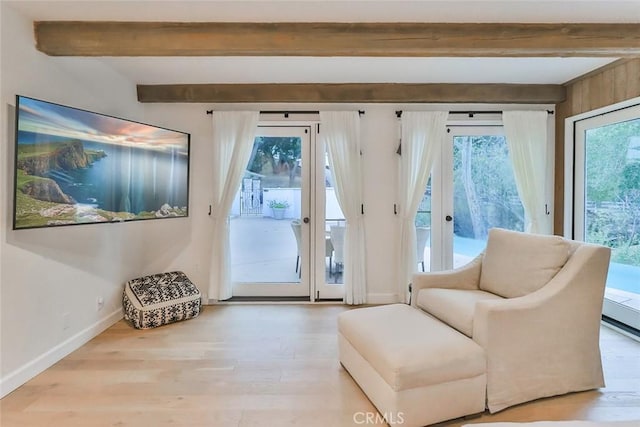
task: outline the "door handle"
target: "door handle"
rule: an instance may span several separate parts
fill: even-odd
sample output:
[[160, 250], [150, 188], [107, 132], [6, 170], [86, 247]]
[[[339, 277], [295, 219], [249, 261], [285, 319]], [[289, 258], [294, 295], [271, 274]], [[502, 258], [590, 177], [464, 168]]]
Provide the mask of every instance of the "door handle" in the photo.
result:
[[310, 222], [310, 218], [308, 217], [304, 217], [303, 220], [304, 223], [307, 224]]
[[454, 218], [450, 215], [446, 215], [445, 219], [447, 222], [451, 222], [453, 219]]

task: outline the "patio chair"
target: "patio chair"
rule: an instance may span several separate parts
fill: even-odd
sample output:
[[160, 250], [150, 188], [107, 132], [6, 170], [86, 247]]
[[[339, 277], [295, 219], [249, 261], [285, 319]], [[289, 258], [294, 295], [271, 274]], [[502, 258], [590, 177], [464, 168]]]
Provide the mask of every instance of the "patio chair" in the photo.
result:
[[297, 251], [296, 264], [295, 271], [298, 272], [299, 277], [301, 277], [300, 255], [301, 241], [301, 222], [299, 219], [291, 220], [291, 226], [295, 236], [297, 245]]
[[422, 265], [422, 272], [425, 272], [425, 266], [424, 253], [427, 241], [429, 237], [430, 231], [430, 227], [416, 227], [417, 256], [418, 263]]
[[330, 259], [329, 260], [329, 275], [331, 278], [332, 272], [332, 264], [334, 248], [332, 243], [331, 240], [330, 236], [326, 236], [325, 239], [325, 257]]
[[339, 226], [331, 226], [330, 229], [331, 244], [333, 245], [333, 261], [335, 265], [334, 278], [334, 283], [337, 283], [338, 275], [342, 274], [344, 261], [344, 237], [345, 227]]
[[[301, 242], [301, 221], [297, 219], [291, 221], [291, 226], [295, 236], [297, 245], [296, 272], [301, 276], [300, 254]], [[332, 270], [332, 260], [334, 249], [330, 237], [326, 237], [325, 246], [325, 257], [329, 259], [329, 271], [331, 276]]]

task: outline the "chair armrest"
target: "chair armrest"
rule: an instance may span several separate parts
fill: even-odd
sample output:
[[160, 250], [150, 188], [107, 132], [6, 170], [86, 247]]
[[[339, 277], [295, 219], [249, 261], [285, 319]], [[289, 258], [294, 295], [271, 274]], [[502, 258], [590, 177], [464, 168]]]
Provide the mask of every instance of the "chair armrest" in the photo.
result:
[[436, 288], [459, 289], [473, 290], [478, 289], [483, 254], [480, 254], [470, 262], [456, 269], [438, 272], [420, 273], [415, 273], [412, 277], [411, 289], [412, 291], [412, 305], [416, 306], [417, 296], [420, 289], [429, 288]]
[[599, 347], [599, 331], [605, 284], [610, 255], [609, 248], [585, 244], [578, 247], [565, 265], [549, 283], [533, 293], [513, 299], [480, 301], [476, 303], [473, 327], [473, 339], [485, 349], [488, 364], [487, 371], [488, 378], [487, 395], [489, 409], [492, 413], [513, 405], [538, 398], [604, 386]]

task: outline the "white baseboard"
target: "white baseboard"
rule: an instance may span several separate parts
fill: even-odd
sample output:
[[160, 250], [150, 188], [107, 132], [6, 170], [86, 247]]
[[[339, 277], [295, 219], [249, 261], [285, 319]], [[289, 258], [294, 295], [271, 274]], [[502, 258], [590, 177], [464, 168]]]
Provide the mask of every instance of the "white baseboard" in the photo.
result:
[[[326, 304], [343, 304], [343, 301], [324, 301], [320, 302], [298, 301], [284, 301], [280, 302], [276, 301], [225, 301], [210, 300], [204, 305], [261, 305], [272, 305], [277, 304], [292, 305], [311, 304], [309, 305]], [[366, 305], [378, 305], [398, 303], [399, 301], [396, 293], [367, 293]]]
[[366, 301], [367, 304], [390, 304], [399, 302], [397, 294], [393, 293], [368, 293]]
[[123, 318], [123, 313], [122, 308], [120, 308], [81, 331], [19, 368], [10, 373], [0, 380], [0, 398], [5, 396], [51, 366], [95, 337], [118, 321]]

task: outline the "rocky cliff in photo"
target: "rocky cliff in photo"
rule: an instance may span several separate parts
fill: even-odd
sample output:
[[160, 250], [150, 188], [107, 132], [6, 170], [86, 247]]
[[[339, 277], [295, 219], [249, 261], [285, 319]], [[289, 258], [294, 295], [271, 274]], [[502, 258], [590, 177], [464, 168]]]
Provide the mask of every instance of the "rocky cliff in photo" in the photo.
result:
[[71, 204], [75, 203], [73, 198], [64, 193], [59, 186], [54, 180], [47, 178], [42, 178], [38, 177], [38, 178], [28, 180], [22, 185], [21, 189], [24, 194], [35, 199], [45, 201], [66, 204]]
[[74, 140], [69, 142], [19, 146], [17, 168], [25, 171], [28, 175], [45, 176], [49, 171], [56, 170], [70, 170], [87, 167], [92, 163], [106, 156], [103, 151], [97, 151], [85, 150], [81, 141]]

